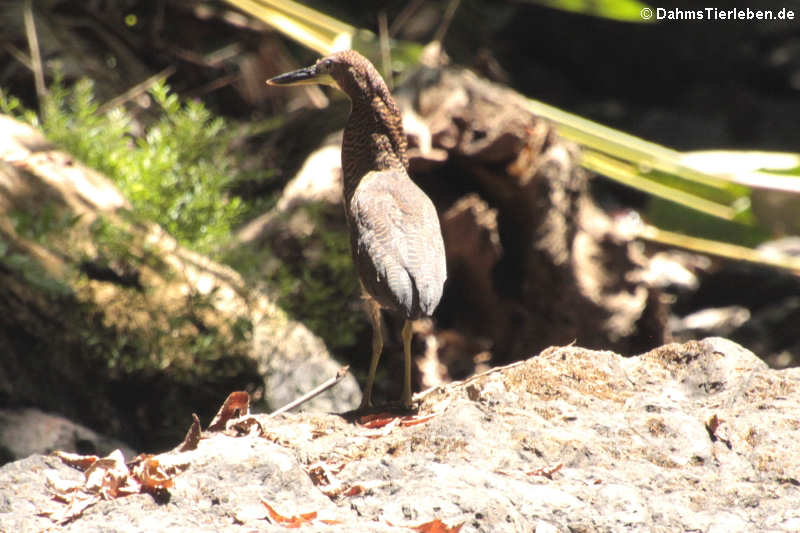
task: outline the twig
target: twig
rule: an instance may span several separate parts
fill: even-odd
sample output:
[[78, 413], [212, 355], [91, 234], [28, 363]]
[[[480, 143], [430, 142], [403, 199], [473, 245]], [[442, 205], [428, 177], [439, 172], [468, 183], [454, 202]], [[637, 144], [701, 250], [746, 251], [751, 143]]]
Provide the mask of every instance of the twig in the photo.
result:
[[442, 43], [456, 12], [461, 0], [450, 0], [442, 17], [442, 21], [435, 34], [433, 41]]
[[31, 63], [30, 58], [21, 50], [13, 45], [13, 43], [5, 42], [3, 47], [8, 53], [18, 61], [26, 68], [33, 71], [33, 67]]
[[136, 85], [132, 87], [120, 95], [99, 106], [98, 111], [101, 114], [120, 106], [124, 103], [136, 97], [150, 88], [154, 84], [171, 76], [176, 70], [174, 66], [169, 66], [158, 73], [148, 78]]
[[400, 30], [412, 17], [423, 4], [424, 0], [411, 0], [401, 11], [393, 21], [389, 29], [389, 36], [394, 37]]
[[378, 15], [379, 37], [379, 41], [383, 74], [384, 79], [387, 84], [389, 89], [393, 90], [390, 48], [388, 22], [386, 11], [382, 10]]
[[337, 371], [336, 375], [301, 397], [278, 409], [269, 414], [270, 417], [277, 415], [292, 409], [310, 400], [339, 383], [346, 375], [349, 369], [349, 366], [344, 366]]
[[241, 74], [238, 72], [234, 72], [216, 79], [204, 85], [184, 94], [186, 98], [197, 98], [231, 84], [237, 81], [241, 78]]
[[34, 76], [36, 90], [40, 108], [44, 109], [42, 106], [47, 94], [47, 90], [45, 85], [39, 46], [33, 14], [32, 0], [25, 0], [24, 9], [24, 24], [31, 57], [31, 64]]

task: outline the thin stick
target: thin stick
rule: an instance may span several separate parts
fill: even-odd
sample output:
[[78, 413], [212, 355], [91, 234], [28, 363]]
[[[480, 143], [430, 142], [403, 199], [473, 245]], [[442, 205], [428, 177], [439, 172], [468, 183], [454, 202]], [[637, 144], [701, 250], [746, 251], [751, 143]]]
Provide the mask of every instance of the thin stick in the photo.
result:
[[33, 72], [33, 67], [30, 60], [23, 51], [16, 47], [12, 43], [6, 42], [3, 46], [5, 50], [25, 67]]
[[388, 22], [386, 11], [382, 10], [378, 15], [379, 37], [379, 41], [383, 74], [384, 79], [389, 89], [393, 89], [390, 50]]
[[282, 413], [290, 410], [310, 400], [336, 385], [345, 377], [349, 370], [349, 366], [344, 366], [337, 371], [336, 375], [301, 397], [278, 409], [269, 414], [269, 417], [275, 416]]
[[24, 6], [24, 24], [31, 57], [31, 64], [34, 76], [36, 91], [40, 106], [42, 106], [47, 94], [47, 90], [45, 85], [39, 46], [33, 14], [32, 0], [26, 0]]
[[389, 32], [390, 37], [394, 37], [423, 4], [424, 0], [413, 0], [405, 6], [393, 21], [390, 27]]
[[154, 84], [171, 76], [176, 70], [174, 66], [169, 66], [156, 74], [135, 85], [120, 95], [106, 102], [98, 107], [98, 113], [102, 113], [118, 107], [145, 92]]
[[456, 11], [460, 4], [460, 0], [450, 0], [443, 15], [442, 21], [435, 34], [433, 41], [442, 43], [453, 19]]

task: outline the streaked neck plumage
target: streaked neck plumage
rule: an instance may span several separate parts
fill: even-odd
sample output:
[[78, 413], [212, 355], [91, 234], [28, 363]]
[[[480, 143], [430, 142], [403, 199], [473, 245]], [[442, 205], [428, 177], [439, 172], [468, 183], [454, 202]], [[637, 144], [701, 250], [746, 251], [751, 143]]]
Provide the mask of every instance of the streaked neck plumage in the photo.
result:
[[361, 179], [367, 172], [395, 169], [407, 172], [408, 166], [405, 135], [403, 131], [401, 114], [381, 76], [369, 62], [359, 57], [352, 68], [356, 69], [357, 75], [338, 80], [339, 86], [351, 99], [351, 112], [344, 130], [342, 149], [342, 164], [344, 179], [344, 193], [345, 201], [348, 205], [353, 193]]

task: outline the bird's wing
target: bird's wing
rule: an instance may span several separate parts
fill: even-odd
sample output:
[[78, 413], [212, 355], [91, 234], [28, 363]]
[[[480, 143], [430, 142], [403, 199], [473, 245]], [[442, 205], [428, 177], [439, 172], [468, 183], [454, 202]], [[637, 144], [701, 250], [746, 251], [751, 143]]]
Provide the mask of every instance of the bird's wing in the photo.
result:
[[432, 203], [422, 190], [401, 170], [370, 172], [364, 177], [354, 193], [350, 207], [353, 224], [353, 252], [359, 273], [367, 291], [383, 305], [413, 318], [431, 314], [440, 300], [446, 273], [444, 250], [438, 216]]

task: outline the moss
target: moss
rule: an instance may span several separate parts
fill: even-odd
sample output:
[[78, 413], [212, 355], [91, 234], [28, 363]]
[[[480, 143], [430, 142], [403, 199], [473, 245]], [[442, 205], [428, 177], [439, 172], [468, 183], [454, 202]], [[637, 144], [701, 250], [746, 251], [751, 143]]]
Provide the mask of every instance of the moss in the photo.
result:
[[95, 100], [92, 81], [82, 80], [68, 90], [57, 81], [49, 89], [49, 95], [43, 106], [41, 119], [20, 107], [18, 100], [0, 93], [0, 109], [42, 128], [48, 138], [91, 167], [103, 173], [116, 183], [141, 218], [157, 222], [184, 245], [202, 252], [213, 252], [228, 237], [232, 228], [241, 221], [246, 209], [242, 199], [228, 193], [232, 185], [246, 176], [240, 169], [239, 160], [230, 148], [235, 130], [219, 117], [215, 117], [198, 101], [183, 102], [162, 83], [155, 84], [150, 91], [151, 98], [159, 110], [158, 118], [148, 125], [143, 125], [121, 107], [103, 112]]
[[[368, 326], [360, 306], [360, 287], [352, 261], [348, 236], [340, 207], [324, 203], [308, 203], [284, 217], [281, 234], [274, 237], [266, 248], [242, 247], [228, 254], [224, 259], [253, 283], [261, 282], [267, 284], [279, 304], [292, 318], [301, 322], [324, 340], [329, 349], [340, 352], [353, 347], [359, 336]], [[301, 218], [305, 219], [302, 224], [291, 223]], [[302, 230], [288, 228], [303, 225]]]

